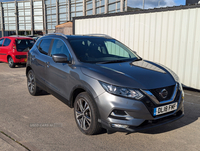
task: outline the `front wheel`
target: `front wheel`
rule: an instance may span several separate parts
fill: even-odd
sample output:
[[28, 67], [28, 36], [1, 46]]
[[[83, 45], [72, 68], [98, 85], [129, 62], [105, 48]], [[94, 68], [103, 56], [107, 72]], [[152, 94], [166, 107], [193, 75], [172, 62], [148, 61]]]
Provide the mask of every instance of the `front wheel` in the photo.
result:
[[27, 80], [27, 86], [30, 94], [34, 96], [37, 95], [38, 95], [39, 91], [39, 87], [37, 87], [35, 75], [33, 71], [31, 69], [28, 73]]
[[12, 58], [13, 57], [9, 57], [8, 59], [8, 63], [10, 68], [14, 68], [15, 66], [15, 64]]
[[74, 114], [76, 123], [81, 132], [87, 135], [92, 135], [98, 133], [101, 129], [100, 123], [98, 123], [98, 117], [97, 108], [94, 102], [87, 92], [81, 92], [76, 98], [74, 104]]

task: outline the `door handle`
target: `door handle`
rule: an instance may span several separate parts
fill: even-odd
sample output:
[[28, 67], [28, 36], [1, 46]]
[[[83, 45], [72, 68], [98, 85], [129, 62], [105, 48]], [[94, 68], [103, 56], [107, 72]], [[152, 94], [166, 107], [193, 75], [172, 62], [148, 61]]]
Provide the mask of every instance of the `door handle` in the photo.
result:
[[33, 54], [32, 59], [33, 60], [35, 60], [35, 56]]
[[47, 69], [48, 67], [49, 69], [50, 63], [51, 62], [46, 62]]

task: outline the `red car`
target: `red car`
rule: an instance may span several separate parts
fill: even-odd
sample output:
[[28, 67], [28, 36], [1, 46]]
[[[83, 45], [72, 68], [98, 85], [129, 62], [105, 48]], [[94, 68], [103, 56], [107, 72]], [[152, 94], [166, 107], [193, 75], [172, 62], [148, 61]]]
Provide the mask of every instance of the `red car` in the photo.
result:
[[0, 38], [0, 61], [8, 63], [10, 68], [14, 68], [16, 64], [26, 63], [27, 59], [28, 51], [31, 49], [35, 42], [35, 40], [31, 38], [27, 37], [14, 36], [12, 37], [4, 37]]

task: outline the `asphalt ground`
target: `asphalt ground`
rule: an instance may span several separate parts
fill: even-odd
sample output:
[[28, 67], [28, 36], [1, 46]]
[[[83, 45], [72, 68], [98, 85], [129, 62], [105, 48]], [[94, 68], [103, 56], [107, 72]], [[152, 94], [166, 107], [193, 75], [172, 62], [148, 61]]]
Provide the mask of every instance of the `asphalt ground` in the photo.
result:
[[49, 151], [53, 150], [60, 151], [76, 151], [83, 150], [91, 151], [106, 150], [123, 151], [128, 150], [132, 151], [151, 150], [158, 151], [162, 150], [173, 151], [175, 150], [180, 151], [200, 151], [200, 92], [189, 91], [185, 90], [185, 116], [181, 119], [172, 123], [142, 132], [138, 132], [129, 134], [118, 132], [110, 134], [107, 134], [104, 129], [100, 134], [92, 136], [87, 136], [81, 133], [77, 127], [74, 118], [73, 110], [53, 96], [45, 93], [39, 96], [31, 96], [28, 92], [26, 84], [25, 67], [21, 66], [13, 69], [9, 68], [7, 63], [0, 63], [0, 151], [15, 150], [43, 150]]

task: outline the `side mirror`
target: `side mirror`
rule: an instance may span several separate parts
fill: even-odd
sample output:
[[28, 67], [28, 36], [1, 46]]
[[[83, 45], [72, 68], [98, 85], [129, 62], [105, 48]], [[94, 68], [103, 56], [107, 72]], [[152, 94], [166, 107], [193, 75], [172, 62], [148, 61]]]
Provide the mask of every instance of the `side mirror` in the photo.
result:
[[68, 58], [65, 54], [54, 54], [53, 56], [52, 54], [53, 61], [57, 63], [70, 63], [69, 59]]

